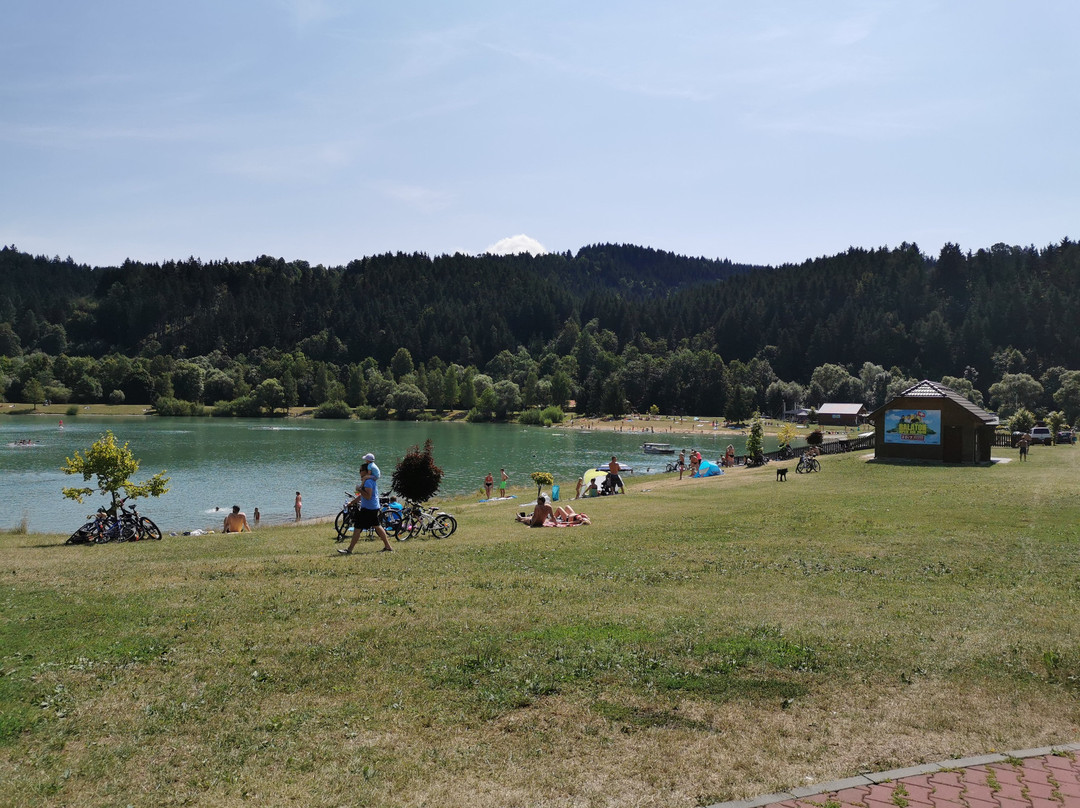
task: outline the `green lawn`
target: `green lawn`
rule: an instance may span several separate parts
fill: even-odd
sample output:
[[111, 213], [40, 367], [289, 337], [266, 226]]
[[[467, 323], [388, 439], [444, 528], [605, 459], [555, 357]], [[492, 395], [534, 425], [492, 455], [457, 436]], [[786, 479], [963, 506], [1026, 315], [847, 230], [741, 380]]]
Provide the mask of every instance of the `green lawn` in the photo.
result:
[[588, 528], [532, 530], [511, 521], [519, 505], [449, 503], [461, 526], [451, 539], [400, 543], [391, 555], [364, 541], [353, 557], [339, 557], [328, 526], [268, 529], [240, 536], [168, 537], [160, 543], [67, 548], [60, 537], [2, 535], [0, 626], [0, 805], [468, 805], [695, 806], [925, 761], [1074, 741], [1080, 736], [1080, 508], [1076, 501], [1080, 451], [1065, 447], [1032, 447], [1030, 460], [976, 468], [878, 465], [857, 454], [823, 458], [823, 472], [774, 482], [773, 466], [702, 480], [633, 481], [628, 495], [587, 502]]

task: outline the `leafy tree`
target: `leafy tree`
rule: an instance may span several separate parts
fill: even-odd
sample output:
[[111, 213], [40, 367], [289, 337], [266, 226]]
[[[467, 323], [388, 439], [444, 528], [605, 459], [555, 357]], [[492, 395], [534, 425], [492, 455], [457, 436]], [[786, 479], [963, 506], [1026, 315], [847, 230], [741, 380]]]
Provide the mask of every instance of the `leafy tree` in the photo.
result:
[[1060, 375], [1060, 386], [1053, 396], [1054, 403], [1064, 412], [1068, 423], [1076, 423], [1080, 415], [1080, 371], [1068, 371]]
[[352, 412], [347, 403], [342, 400], [334, 400], [325, 402], [317, 406], [313, 414], [313, 418], [328, 419], [350, 419]]
[[572, 397], [573, 393], [572, 383], [568, 374], [562, 370], [558, 370], [551, 376], [551, 402], [558, 406], [565, 406], [568, 400]]
[[750, 428], [746, 443], [746, 452], [748, 457], [755, 458], [763, 452], [763, 425], [759, 413], [755, 412], [753, 414]]
[[415, 416], [416, 412], [421, 411], [427, 407], [427, 398], [415, 384], [407, 383], [395, 385], [394, 391], [387, 398], [387, 406], [397, 412], [399, 418], [404, 420]]
[[404, 347], [400, 347], [395, 353], [391, 361], [390, 367], [390, 371], [393, 377], [397, 381], [401, 381], [403, 377], [414, 372], [414, 363], [413, 358], [409, 350]]
[[541, 472], [537, 471], [531, 473], [530, 476], [534, 483], [538, 485], [537, 500], [541, 494], [543, 486], [552, 486], [554, 483], [554, 478], [552, 474], [547, 472]]
[[359, 366], [354, 365], [349, 368], [348, 383], [346, 386], [346, 401], [351, 407], [356, 407], [366, 403], [366, 394], [363, 375]]
[[491, 391], [494, 395], [495, 401], [493, 409], [497, 418], [504, 419], [512, 412], [519, 412], [522, 407], [522, 399], [519, 386], [511, 380], [501, 380], [493, 385]]
[[1029, 433], [1036, 421], [1034, 414], [1026, 408], [1021, 407], [1014, 412], [1008, 423], [1011, 431]]
[[283, 403], [286, 408], [296, 407], [299, 403], [299, 396], [298, 385], [295, 377], [290, 368], [285, 368], [282, 373], [280, 378], [283, 394]]
[[1066, 422], [1065, 414], [1059, 411], [1055, 411], [1048, 414], [1045, 420], [1047, 426], [1054, 437], [1055, 445], [1057, 442], [1057, 433], [1062, 430]]
[[744, 384], [738, 384], [731, 387], [728, 401], [724, 409], [725, 418], [731, 423], [742, 423], [753, 414], [753, 406], [754, 388]]
[[1008, 416], [1022, 408], [1035, 408], [1043, 394], [1043, 386], [1029, 374], [1011, 374], [1004, 375], [1000, 381], [992, 385], [989, 390], [991, 406], [997, 410], [1001, 416]]
[[108, 431], [96, 442], [82, 456], [78, 451], [61, 467], [65, 474], [81, 474], [85, 483], [93, 477], [96, 481], [96, 487], [62, 488], [63, 496], [81, 503], [85, 497], [97, 491], [111, 498], [110, 511], [115, 514], [120, 498], [119, 494], [122, 490], [126, 497], [132, 499], [149, 496], [158, 497], [168, 492], [168, 479], [163, 470], [141, 483], [133, 483], [130, 478], [138, 471], [140, 464], [128, 447], [128, 443], [118, 445], [112, 432]]
[[279, 409], [283, 409], [285, 404], [285, 396], [283, 387], [278, 379], [266, 379], [258, 385], [254, 393], [253, 397], [259, 407], [266, 410], [272, 415]]
[[443, 470], [435, 464], [432, 453], [432, 441], [428, 438], [422, 450], [415, 445], [410, 448], [398, 464], [392, 476], [392, 488], [406, 499], [418, 503], [426, 502], [437, 493], [443, 476]]
[[43, 385], [35, 378], [31, 378], [23, 387], [23, 391], [22, 398], [26, 401], [33, 403], [35, 411], [38, 404], [44, 401], [45, 395]]
[[449, 409], [453, 409], [457, 403], [459, 398], [458, 373], [457, 369], [454, 365], [450, 365], [446, 370], [443, 377], [443, 398], [444, 406]]

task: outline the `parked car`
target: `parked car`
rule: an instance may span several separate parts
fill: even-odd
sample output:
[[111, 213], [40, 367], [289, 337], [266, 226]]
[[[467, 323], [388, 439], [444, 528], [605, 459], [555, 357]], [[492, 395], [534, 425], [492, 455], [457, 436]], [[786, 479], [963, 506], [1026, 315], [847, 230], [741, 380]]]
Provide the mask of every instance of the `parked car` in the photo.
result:
[[1056, 433], [1056, 442], [1059, 444], [1072, 444], [1075, 440], [1074, 433], [1070, 430], [1062, 430]]
[[1048, 427], [1042, 426], [1036, 426], [1031, 429], [1030, 434], [1030, 440], [1032, 444], [1036, 444], [1053, 445], [1053, 435]]

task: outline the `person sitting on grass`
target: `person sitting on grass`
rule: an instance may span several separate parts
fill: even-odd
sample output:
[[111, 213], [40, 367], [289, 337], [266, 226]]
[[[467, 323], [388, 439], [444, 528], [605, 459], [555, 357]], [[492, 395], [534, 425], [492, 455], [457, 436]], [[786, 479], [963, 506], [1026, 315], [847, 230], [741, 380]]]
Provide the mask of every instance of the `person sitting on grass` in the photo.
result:
[[582, 495], [582, 498], [599, 496], [600, 493], [595, 477], [590, 479], [589, 485]]
[[550, 520], [553, 524], [556, 520], [552, 507], [548, 504], [544, 495], [540, 495], [531, 515], [522, 512], [516, 517], [516, 521], [526, 524], [531, 527], [544, 527], [545, 521]]
[[231, 513], [224, 518], [223, 529], [223, 533], [239, 533], [245, 530], [251, 533], [251, 529], [247, 521], [246, 514], [242, 513], [238, 505], [233, 505]]

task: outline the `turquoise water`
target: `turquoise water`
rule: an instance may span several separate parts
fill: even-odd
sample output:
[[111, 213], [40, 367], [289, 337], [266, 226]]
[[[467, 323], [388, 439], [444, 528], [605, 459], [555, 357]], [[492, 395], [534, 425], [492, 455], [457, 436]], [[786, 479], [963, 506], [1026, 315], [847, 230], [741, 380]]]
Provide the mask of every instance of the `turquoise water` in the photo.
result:
[[[395, 464], [410, 447], [432, 439], [435, 462], [445, 471], [440, 496], [481, 493], [484, 476], [490, 471], [498, 481], [500, 468], [505, 468], [513, 485], [536, 493], [528, 474], [534, 471], [550, 471], [564, 491], [571, 491], [585, 468], [607, 463], [613, 454], [634, 468], [634, 476], [661, 472], [674, 456], [646, 455], [640, 449], [644, 441], [669, 442], [677, 449], [699, 447], [706, 459], [717, 459], [730, 442], [742, 454], [744, 439], [715, 433], [702, 421], [696, 436], [641, 432], [641, 421], [596, 430], [552, 429], [501, 424], [430, 423], [312, 420], [268, 420], [81, 416], [65, 419], [61, 430], [56, 417], [40, 415], [0, 417], [0, 530], [16, 526], [25, 518], [32, 532], [73, 532], [105, 499], [96, 495], [79, 504], [62, 497], [61, 488], [84, 485], [80, 479], [60, 472], [67, 456], [86, 449], [108, 429], [142, 462], [134, 479], [138, 482], [164, 469], [170, 478], [170, 491], [159, 499], [139, 499], [140, 511], [154, 519], [166, 533], [220, 527], [224, 512], [237, 503], [250, 517], [258, 506], [265, 524], [292, 521], [295, 491], [302, 491], [305, 518], [335, 514], [357, 481], [362, 454], [372, 451], [384, 475], [382, 488], [387, 490]], [[22, 439], [32, 439], [34, 446], [16, 445]]]

